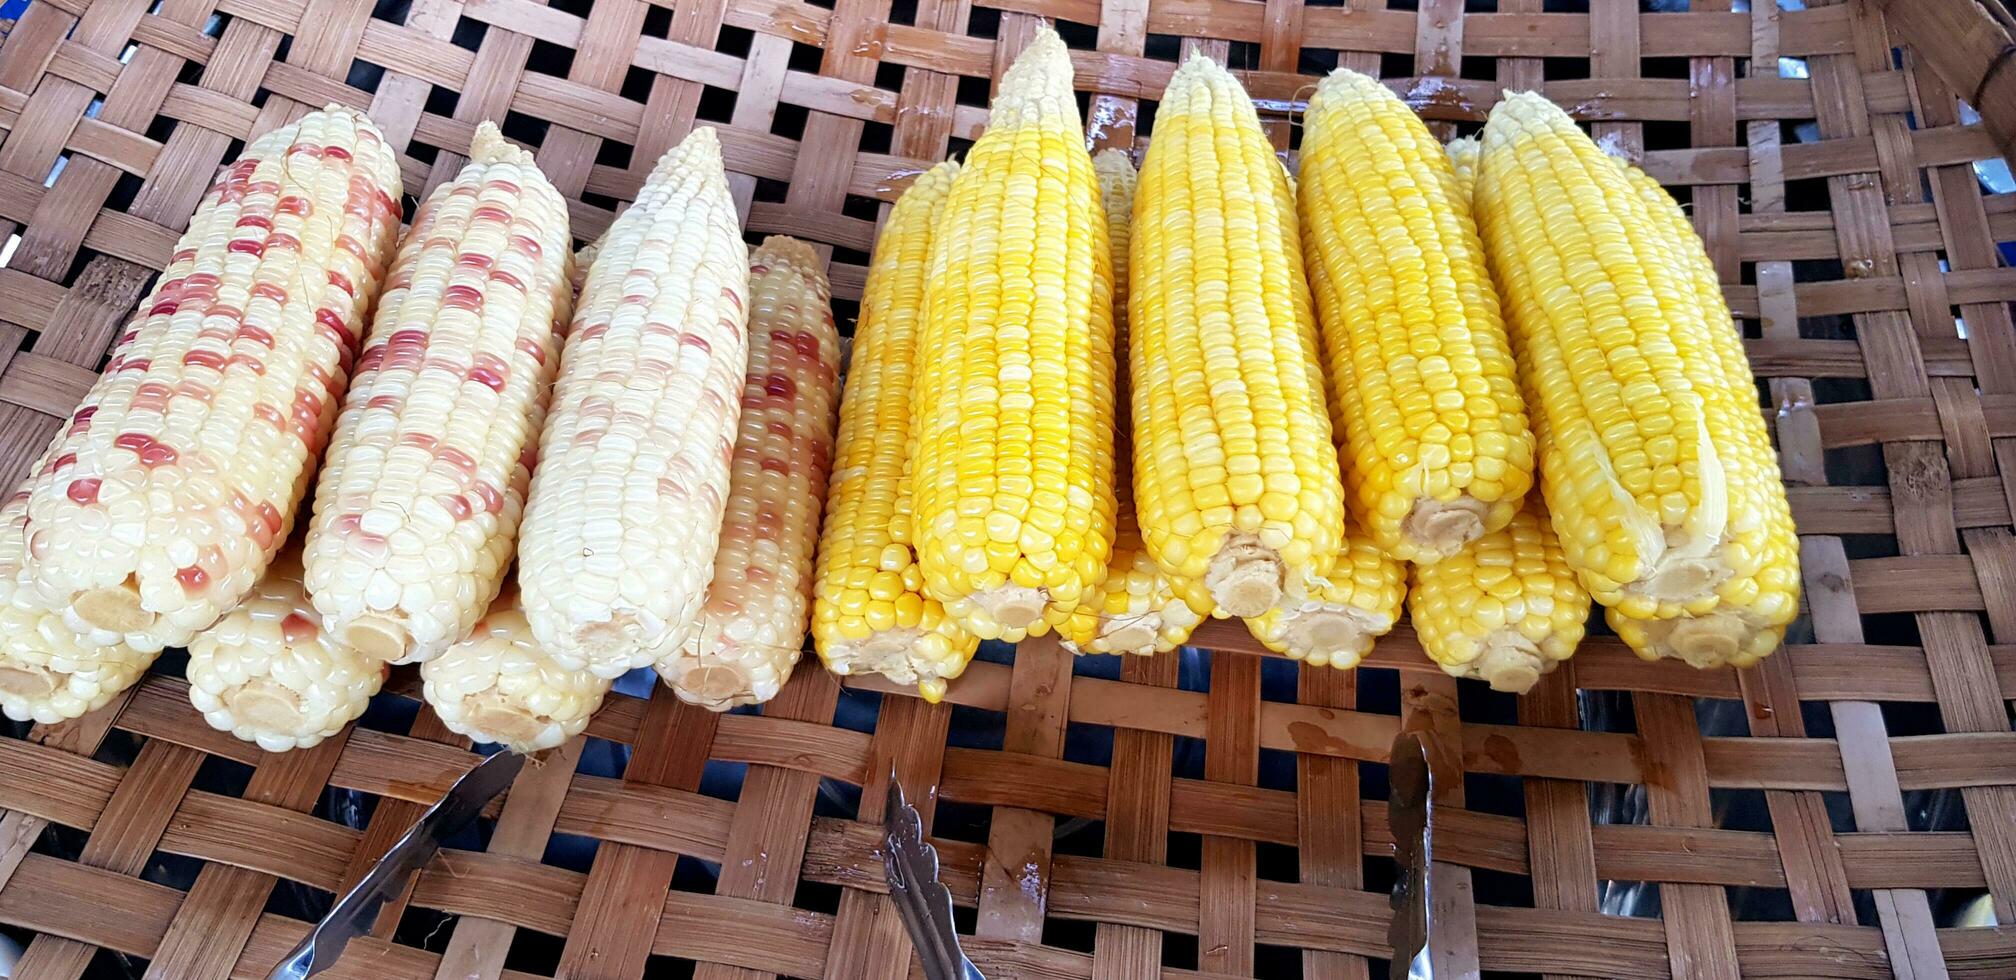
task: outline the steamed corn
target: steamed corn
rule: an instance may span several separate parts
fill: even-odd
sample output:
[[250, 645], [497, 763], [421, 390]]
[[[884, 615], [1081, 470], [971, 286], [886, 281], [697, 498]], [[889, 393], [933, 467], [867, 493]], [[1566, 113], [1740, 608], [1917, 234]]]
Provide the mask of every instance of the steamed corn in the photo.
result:
[[478, 127], [467, 167], [423, 203], [392, 267], [322, 470], [303, 556], [306, 586], [328, 636], [373, 659], [397, 663], [432, 658], [468, 631], [498, 592], [510, 560], [558, 351], [556, 333], [571, 307], [569, 236], [565, 201], [538, 170], [530, 153], [506, 143], [494, 123]]
[[557, 746], [583, 731], [615, 681], [586, 670], [565, 667], [545, 652], [514, 596], [505, 591], [475, 625], [470, 635], [421, 667], [424, 699], [447, 727], [475, 741], [500, 744], [514, 752], [527, 753]]
[[747, 348], [747, 256], [713, 128], [700, 128], [664, 155], [632, 206], [611, 227], [588, 274], [568, 335], [523, 525], [518, 574], [524, 614], [546, 655], [559, 665], [609, 678], [674, 654], [689, 638], [710, 577], [727, 493]]
[[962, 625], [981, 637], [1013, 640], [1047, 631], [1063, 622], [1105, 576], [1114, 533], [1114, 361], [1110, 257], [1098, 190], [1072, 91], [1072, 66], [1062, 40], [1046, 26], [1004, 75], [985, 133], [970, 151], [947, 200], [933, 243], [916, 381], [913, 538], [927, 591]]
[[943, 695], [947, 679], [958, 676], [977, 651], [978, 639], [947, 616], [940, 602], [923, 593], [923, 579], [911, 545], [910, 462], [915, 441], [911, 417], [914, 361], [931, 238], [958, 165], [947, 161], [918, 176], [891, 209], [875, 247], [863, 295], [841, 403], [835, 459], [815, 567], [812, 631], [816, 651], [835, 674], [879, 673], [897, 683], [918, 685], [923, 696], [935, 702]]
[[187, 671], [190, 701], [212, 727], [274, 752], [310, 747], [337, 733], [363, 713], [388, 672], [381, 660], [354, 649], [321, 627], [318, 615], [304, 588], [300, 553], [290, 550], [277, 558], [247, 600], [189, 643]]
[[1371, 649], [1375, 640], [1391, 631], [1398, 621], [1406, 595], [1406, 567], [1354, 533], [1347, 537], [1343, 552], [1327, 576], [1291, 578], [1276, 604], [1259, 616], [1245, 618], [1250, 634], [1270, 649], [1314, 666], [1355, 667]]
[[57, 614], [92, 646], [124, 644], [149, 652], [185, 644], [247, 595], [287, 535], [336, 411], [364, 316], [390, 255], [399, 224], [400, 177], [395, 155], [376, 128], [359, 113], [333, 106], [253, 140], [207, 193], [151, 295], [144, 299], [107, 365], [31, 478], [24, 597], [29, 606]]
[[1733, 536], [1728, 552], [1740, 549], [1758, 556], [1755, 571], [1727, 578], [1716, 587], [1717, 604], [1712, 611], [1699, 614], [1688, 612], [1672, 619], [1651, 620], [1635, 617], [1620, 609], [1606, 610], [1606, 619], [1627, 645], [1644, 658], [1677, 658], [1697, 667], [1748, 666], [1775, 651], [1798, 610], [1801, 584], [1797, 536], [1768, 433], [1753, 398], [1745, 400], [1754, 383], [1736, 325], [1730, 320], [1715, 271], [1684, 214], [1658, 183], [1634, 167], [1621, 164], [1671, 250], [1666, 260], [1686, 266], [1709, 324], [1708, 334], [1724, 376], [1732, 381], [1730, 398], [1720, 403], [1719, 429], [1735, 433], [1727, 462], [1732, 486], [1748, 487], [1763, 498], [1748, 505], [1760, 508], [1765, 518], [1757, 531]]
[[1583, 636], [1591, 605], [1589, 596], [1578, 583], [1538, 501], [1530, 501], [1507, 527], [1480, 537], [1439, 562], [1413, 567], [1407, 607], [1417, 636], [1428, 657], [1453, 676], [1481, 679], [1497, 690], [1524, 694], [1547, 672], [1572, 655]]
[[1129, 349], [1135, 504], [1147, 549], [1167, 574], [1204, 585], [1217, 606], [1232, 615], [1259, 616], [1279, 598], [1286, 580], [1323, 576], [1337, 559], [1344, 518], [1339, 464], [1316, 362], [1319, 357], [1292, 193], [1248, 96], [1227, 70], [1195, 53], [1176, 72], [1158, 108], [1155, 133], [1140, 175], [1130, 256]]
[[1378, 548], [1399, 559], [1426, 564], [1454, 554], [1464, 543], [1509, 524], [1533, 480], [1534, 448], [1506, 334], [1467, 198], [1460, 195], [1448, 155], [1417, 116], [1384, 85], [1365, 75], [1341, 68], [1319, 84], [1306, 116], [1299, 198], [1310, 271], [1335, 393], [1332, 406], [1344, 453], [1352, 521]]
[[123, 643], [97, 645], [81, 639], [55, 614], [24, 604], [15, 586], [25, 555], [28, 491], [24, 489], [14, 493], [0, 510], [0, 712], [16, 720], [52, 724], [97, 710], [138, 681], [159, 654], [139, 651]]
[[[1116, 536], [1105, 580], [1059, 629], [1066, 647], [1078, 653], [1108, 654], [1165, 652], [1179, 647], [1210, 612], [1208, 594], [1192, 588], [1180, 595], [1172, 580], [1146, 551], [1133, 505], [1131, 443], [1124, 430], [1116, 436]], [[1127, 152], [1110, 148], [1094, 156], [1115, 270], [1113, 307], [1118, 343], [1126, 343], [1127, 271], [1136, 171]], [[1198, 610], [1185, 600], [1188, 594], [1201, 594]], [[1117, 387], [1122, 396], [1128, 391], [1122, 364], [1123, 379]], [[1116, 414], [1124, 426], [1128, 415], [1124, 408]]]
[[1717, 286], [1695, 281], [1699, 240], [1675, 236], [1633, 187], [1631, 179], [1558, 108], [1534, 93], [1512, 93], [1494, 109], [1485, 130], [1476, 194], [1480, 224], [1504, 293], [1541, 451], [1546, 504], [1568, 560], [1594, 599], [1633, 619], [1664, 619], [1713, 611], [1727, 582], [1755, 577], [1772, 558], [1765, 545], [1784, 492], [1776, 474], [1748, 461], [1768, 454], [1749, 373], [1721, 353], [1731, 322]]
[[809, 244], [774, 235], [750, 255], [750, 349], [730, 490], [714, 572], [694, 635], [676, 657], [658, 662], [658, 672], [682, 699], [717, 710], [766, 701], [777, 694], [800, 656], [807, 629], [807, 607], [813, 579], [813, 558], [833, 447], [834, 410], [837, 401], [839, 344], [822, 263]]

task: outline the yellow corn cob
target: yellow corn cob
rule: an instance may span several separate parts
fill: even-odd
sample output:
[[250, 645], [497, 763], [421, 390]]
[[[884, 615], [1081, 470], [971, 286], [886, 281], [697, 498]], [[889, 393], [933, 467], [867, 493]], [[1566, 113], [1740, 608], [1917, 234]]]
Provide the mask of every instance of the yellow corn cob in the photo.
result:
[[915, 353], [933, 232], [959, 164], [947, 161], [918, 176], [892, 208], [874, 249], [850, 355], [824, 524], [816, 559], [812, 631], [815, 648], [831, 671], [843, 675], [873, 671], [901, 684], [917, 684], [925, 697], [935, 703], [943, 694], [947, 679], [958, 676], [976, 652], [978, 639], [948, 617], [939, 601], [923, 594], [923, 582], [910, 541], [911, 392]]
[[1371, 649], [1376, 638], [1390, 632], [1398, 620], [1406, 594], [1406, 566], [1388, 557], [1354, 532], [1346, 537], [1344, 549], [1327, 577], [1291, 579], [1275, 607], [1245, 620], [1252, 635], [1270, 649], [1316, 666], [1328, 665], [1342, 669], [1354, 667]]
[[1745, 398], [1755, 385], [1736, 325], [1729, 316], [1716, 273], [1684, 213], [1657, 182], [1628, 164], [1621, 164], [1671, 249], [1666, 261], [1682, 263], [1687, 268], [1709, 324], [1708, 333], [1723, 374], [1733, 381], [1730, 398], [1722, 402], [1717, 431], [1732, 433], [1725, 443], [1732, 449], [1724, 464], [1732, 483], [1732, 511], [1736, 505], [1736, 487], [1747, 487], [1759, 496], [1748, 505], [1762, 510], [1764, 519], [1754, 531], [1732, 534], [1724, 555], [1742, 555], [1730, 563], [1755, 569], [1726, 579], [1716, 587], [1717, 606], [1710, 612], [1660, 620], [1637, 619], [1620, 609], [1605, 610], [1608, 623], [1633, 650], [1647, 658], [1672, 657], [1698, 667], [1748, 666], [1777, 650], [1786, 627], [1797, 616], [1801, 584], [1797, 536], [1770, 438], [1754, 398]]
[[1300, 203], [1310, 270], [1335, 396], [1332, 406], [1344, 453], [1352, 521], [1378, 547], [1399, 559], [1428, 564], [1453, 553], [1466, 542], [1509, 524], [1533, 480], [1534, 450], [1508, 342], [1467, 199], [1460, 197], [1449, 157], [1419, 118], [1384, 85], [1365, 75], [1340, 68], [1319, 85], [1305, 118]]
[[514, 752], [528, 753], [560, 745], [583, 730], [613, 684], [615, 679], [563, 666], [545, 653], [516, 598], [507, 588], [469, 635], [421, 667], [424, 698], [447, 727], [476, 741], [500, 744]]
[[788, 678], [804, 644], [820, 516], [832, 454], [839, 348], [827, 281], [815, 250], [796, 239], [773, 235], [750, 255], [750, 350], [729, 496], [714, 571], [695, 634], [675, 657], [658, 662], [657, 671], [683, 700], [717, 710], [770, 700]]
[[566, 204], [525, 151], [506, 143], [494, 123], [478, 127], [469, 164], [423, 204], [397, 255], [328, 451], [304, 548], [305, 584], [327, 634], [370, 658], [398, 663], [431, 658], [463, 636], [493, 600], [506, 574], [530, 476], [547, 391], [559, 359], [555, 327], [565, 322], [571, 302]]
[[[1195, 611], [1172, 587], [1171, 579], [1146, 551], [1133, 505], [1131, 443], [1124, 430], [1127, 413], [1124, 407], [1116, 412], [1124, 428], [1116, 437], [1116, 536], [1105, 580], [1058, 630], [1066, 645], [1075, 652], [1101, 654], [1166, 652], [1180, 646], [1209, 613], [1208, 602], [1203, 612]], [[1127, 152], [1110, 148], [1094, 156], [1114, 264], [1114, 313], [1117, 343], [1125, 345], [1128, 277], [1126, 273], [1137, 174]], [[1117, 388], [1123, 397], [1128, 389], [1122, 364]]]
[[335, 734], [363, 713], [388, 671], [383, 663], [344, 644], [318, 626], [319, 617], [304, 589], [300, 553], [291, 549], [277, 558], [247, 600], [188, 644], [189, 699], [210, 725], [273, 752], [310, 747]]
[[980, 637], [1016, 640], [1058, 626], [1104, 577], [1113, 537], [1114, 372], [1110, 258], [1097, 187], [1071, 88], [1072, 67], [1062, 40], [1046, 26], [1004, 76], [985, 133], [972, 149], [951, 191], [933, 245], [916, 383], [913, 535], [927, 590], [959, 622]]
[[1318, 371], [1315, 334], [1292, 194], [1248, 95], [1230, 74], [1202, 54], [1193, 54], [1174, 75], [1157, 112], [1155, 132], [1140, 177], [1130, 268], [1129, 351], [1135, 502], [1147, 548], [1167, 574], [1204, 585], [1217, 605], [1231, 615], [1258, 616], [1275, 603], [1286, 581], [1323, 575], [1336, 559], [1344, 521], [1339, 465]]
[[144, 651], [185, 644], [247, 595], [285, 538], [330, 427], [368, 303], [375, 295], [399, 225], [400, 178], [395, 155], [363, 115], [333, 106], [254, 140], [209, 190], [156, 287], [127, 328], [103, 376], [89, 391], [29, 484], [31, 529], [24, 580], [32, 604], [59, 614], [92, 644], [126, 643]]
[[1481, 152], [1481, 144], [1476, 136], [1457, 138], [1446, 145], [1456, 181], [1456, 197], [1466, 203], [1473, 200], [1475, 179]]
[[1483, 679], [1497, 690], [1524, 694], [1546, 673], [1573, 654], [1584, 633], [1591, 602], [1569, 568], [1539, 500], [1530, 500], [1508, 526], [1477, 539], [1441, 561], [1413, 567], [1408, 604], [1412, 624], [1426, 654], [1452, 676]]
[[97, 710], [138, 681], [159, 653], [144, 653], [122, 643], [100, 646], [81, 640], [58, 615], [26, 605], [15, 586], [25, 554], [28, 491], [24, 488], [12, 495], [0, 512], [0, 712], [16, 720], [52, 724]]
[[746, 355], [747, 258], [713, 128], [697, 129], [659, 161], [633, 206], [613, 224], [589, 272], [569, 333], [522, 529], [518, 571], [524, 613], [546, 654], [560, 665], [611, 678], [677, 652], [690, 635], [713, 565], [728, 482]]
[[1504, 291], [1539, 440], [1548, 510], [1570, 564], [1596, 600], [1639, 620], [1707, 613], [1720, 601], [1717, 589], [1730, 579], [1755, 575], [1764, 558], [1757, 544], [1772, 514], [1770, 498], [1783, 490], [1743, 463], [1756, 429], [1736, 422], [1743, 413], [1758, 414], [1751, 378], [1723, 366], [1714, 335], [1730, 326], [1718, 289], [1697, 287], [1689, 265], [1701, 250], [1697, 240], [1673, 241], [1627, 177], [1560, 109], [1533, 93], [1514, 93], [1495, 108], [1485, 131], [1476, 192], [1482, 231]]

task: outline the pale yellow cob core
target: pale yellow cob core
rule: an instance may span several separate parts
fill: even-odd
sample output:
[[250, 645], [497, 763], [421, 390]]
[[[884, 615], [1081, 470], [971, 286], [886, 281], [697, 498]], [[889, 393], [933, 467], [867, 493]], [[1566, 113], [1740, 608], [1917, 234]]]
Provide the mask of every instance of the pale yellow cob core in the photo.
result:
[[923, 579], [911, 546], [909, 468], [912, 450], [911, 386], [932, 234], [959, 164], [947, 161], [916, 177], [891, 210], [875, 247], [863, 295], [840, 408], [840, 421], [822, 534], [815, 562], [812, 636], [823, 662], [836, 674], [879, 673], [898, 683], [916, 685], [934, 702], [977, 652], [978, 639], [946, 615], [942, 604], [923, 593]]
[[1245, 620], [1252, 635], [1270, 649], [1315, 666], [1355, 667], [1372, 648], [1376, 638], [1390, 632], [1399, 618], [1406, 594], [1406, 566], [1388, 557], [1354, 532], [1347, 537], [1343, 552], [1327, 577], [1292, 579], [1275, 606], [1259, 616]]
[[1368, 76], [1340, 68], [1319, 84], [1306, 117], [1299, 198], [1310, 271], [1334, 393], [1332, 407], [1344, 453], [1352, 521], [1380, 548], [1396, 558], [1427, 564], [1452, 554], [1466, 542], [1509, 524], [1533, 480], [1534, 447], [1505, 329], [1466, 195], [1460, 194], [1448, 156], [1419, 118], [1384, 85]]
[[1476, 175], [1481, 154], [1481, 143], [1476, 136], [1455, 138], [1446, 146], [1456, 184], [1455, 197], [1467, 203], [1473, 200]]
[[1568, 564], [1539, 501], [1531, 499], [1508, 526], [1470, 542], [1454, 554], [1432, 564], [1414, 566], [1408, 600], [1411, 621], [1426, 654], [1452, 676], [1482, 679], [1501, 692], [1525, 693], [1545, 674], [1572, 655], [1584, 634], [1591, 603]]
[[1722, 365], [1713, 338], [1730, 324], [1718, 287], [1705, 297], [1690, 270], [1699, 240], [1670, 238], [1626, 175], [1560, 109], [1533, 93], [1513, 93], [1496, 107], [1485, 129], [1476, 195], [1480, 225], [1505, 297], [1542, 453], [1541, 469], [1548, 507], [1568, 558], [1596, 600], [1641, 619], [1711, 611], [1722, 584], [1756, 565], [1740, 541], [1764, 526], [1767, 492], [1744, 460], [1743, 429], [1731, 422], [1738, 403], [1757, 414], [1748, 372], [1736, 377]]
[[1193, 55], [1176, 72], [1157, 111], [1155, 133], [1141, 172], [1130, 255], [1129, 350], [1135, 503], [1147, 549], [1169, 575], [1204, 583], [1217, 605], [1233, 615], [1256, 616], [1275, 604], [1288, 580], [1323, 575], [1336, 559], [1344, 518], [1338, 460], [1318, 373], [1314, 323], [1303, 267], [1293, 194], [1250, 100], [1235, 78], [1205, 56]]
[[834, 412], [838, 397], [839, 341], [822, 264], [812, 247], [795, 239], [773, 235], [750, 255], [750, 350], [729, 494], [713, 576], [694, 636], [675, 657], [658, 662], [658, 672], [682, 699], [717, 710], [770, 700], [789, 677], [805, 642], [815, 549], [833, 447]]
[[332, 106], [253, 140], [207, 193], [158, 282], [120, 338], [103, 377], [88, 392], [30, 481], [26, 602], [56, 614], [94, 645], [123, 643], [148, 651], [185, 643], [247, 595], [288, 533], [335, 414], [368, 304], [375, 295], [399, 226], [397, 159], [375, 127], [357, 112]]
[[554, 662], [609, 678], [675, 653], [690, 637], [713, 565], [728, 485], [747, 350], [747, 259], [714, 128], [700, 128], [661, 158], [632, 207], [615, 221], [594, 260], [575, 311], [543, 436], [518, 552], [524, 614]]
[[916, 379], [913, 537], [927, 590], [957, 621], [979, 636], [1015, 640], [1047, 631], [1063, 622], [1105, 575], [1113, 537], [1114, 362], [1110, 258], [1097, 186], [1072, 93], [1070, 59], [1061, 39], [1046, 26], [1005, 74], [985, 133], [970, 151], [947, 200], [933, 243]]
[[501, 595], [468, 637], [421, 667], [424, 698], [447, 727], [476, 741], [501, 744], [513, 752], [527, 753], [558, 746], [583, 731], [615, 680], [563, 666], [545, 654], [513, 596]]
[[310, 747], [338, 733], [363, 712], [387, 675], [383, 663], [348, 646], [320, 627], [320, 617], [305, 591], [299, 553], [290, 550], [277, 558], [247, 600], [189, 643], [187, 669], [190, 701], [212, 727], [275, 752]]
[[[1133, 505], [1131, 443], [1123, 430], [1116, 438], [1116, 536], [1105, 580], [1058, 630], [1067, 648], [1077, 653], [1105, 654], [1166, 652], [1182, 645], [1210, 611], [1194, 611], [1174, 589], [1170, 578], [1146, 551]], [[1114, 314], [1117, 342], [1125, 346], [1128, 277], [1126, 273], [1137, 175], [1128, 153], [1109, 148], [1093, 156], [1108, 226], [1110, 252], [1114, 257]], [[1117, 390], [1124, 396], [1128, 389], [1123, 362]], [[1124, 425], [1128, 412], [1123, 408], [1115, 413]]]
[[[1628, 646], [1645, 658], [1677, 658], [1697, 667], [1749, 666], [1778, 649], [1787, 626], [1797, 616], [1801, 586], [1797, 536], [1769, 435], [1753, 395], [1754, 382], [1736, 325], [1728, 315], [1717, 276], [1685, 215], [1657, 182], [1628, 164], [1620, 164], [1674, 251], [1668, 260], [1686, 265], [1703, 308], [1710, 315], [1709, 335], [1721, 373], [1733, 383], [1722, 389], [1728, 396], [1716, 403], [1730, 452], [1727, 467], [1732, 482], [1732, 530], [1721, 554], [1733, 573], [1716, 587], [1717, 605], [1707, 613], [1684, 612], [1671, 620], [1645, 620], [1620, 609], [1606, 610], [1606, 619]], [[1748, 530], [1737, 530], [1733, 517], [1739, 510], [1759, 512], [1763, 518]]]
[[125, 644], [95, 645], [84, 640], [62, 622], [60, 615], [33, 607], [15, 586], [25, 558], [28, 490], [17, 490], [0, 509], [0, 712], [16, 720], [53, 724], [97, 710], [138, 681], [159, 654], [141, 651]]
[[507, 570], [536, 452], [535, 442], [559, 354], [556, 330], [571, 308], [566, 204], [525, 151], [505, 142], [493, 123], [478, 127], [469, 163], [455, 180], [436, 189], [419, 211], [389, 275], [322, 469], [304, 552], [306, 585], [325, 630], [367, 657], [398, 663], [432, 658], [466, 633], [496, 595]]

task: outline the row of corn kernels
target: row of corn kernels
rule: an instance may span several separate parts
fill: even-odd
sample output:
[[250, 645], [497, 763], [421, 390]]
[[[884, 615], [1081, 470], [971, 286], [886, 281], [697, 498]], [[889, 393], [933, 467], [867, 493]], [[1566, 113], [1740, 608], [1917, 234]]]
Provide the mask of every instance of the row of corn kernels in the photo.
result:
[[[357, 718], [393, 663], [421, 662], [427, 700], [453, 729], [523, 751], [554, 745], [580, 731], [618, 673], [654, 663], [681, 697], [719, 709], [772, 696], [799, 656], [837, 399], [839, 342], [819, 261], [806, 245], [774, 238], [751, 255], [744, 247], [713, 130], [700, 130], [662, 158], [639, 197], [597, 245], [576, 301], [566, 204], [531, 158], [488, 124], [478, 128], [465, 171], [427, 197], [397, 248], [399, 177], [391, 150], [363, 115], [331, 107], [254, 141], [205, 198], [169, 269], [63, 434], [0, 514], [0, 709], [49, 722], [97, 708], [133, 683], [164, 646], [188, 646], [190, 698], [213, 725], [276, 750], [315, 744]], [[301, 543], [287, 544], [319, 457], [322, 466]], [[518, 588], [504, 588], [522, 523]]]

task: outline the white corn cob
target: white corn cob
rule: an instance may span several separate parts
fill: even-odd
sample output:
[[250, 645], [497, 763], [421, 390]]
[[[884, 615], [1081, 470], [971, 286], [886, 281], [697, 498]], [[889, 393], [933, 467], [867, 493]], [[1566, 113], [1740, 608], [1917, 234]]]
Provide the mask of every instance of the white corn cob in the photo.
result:
[[809, 244], [773, 235], [751, 255], [749, 332], [751, 337], [729, 496], [712, 578], [694, 635], [675, 657], [658, 662], [657, 671], [683, 700], [717, 710], [770, 700], [788, 678], [804, 646], [820, 515], [832, 456], [838, 388], [839, 337], [831, 312], [829, 288], [818, 257]]
[[28, 491], [18, 490], [0, 510], [0, 712], [16, 720], [52, 724], [97, 710], [138, 680], [158, 654], [140, 652], [123, 643], [99, 646], [80, 639], [56, 614], [22, 605], [15, 584], [24, 554]]
[[156, 286], [121, 339], [103, 377], [89, 391], [30, 483], [28, 564], [23, 578], [33, 604], [56, 613], [91, 643], [153, 650], [185, 644], [245, 596], [286, 538], [342, 393], [361, 323], [392, 250], [399, 222], [397, 159], [374, 126], [358, 112], [332, 107], [254, 140], [210, 189]]
[[466, 633], [495, 597], [507, 570], [532, 468], [548, 388], [559, 359], [556, 333], [572, 303], [567, 206], [525, 151], [507, 143], [493, 123], [478, 127], [468, 164], [457, 178], [428, 196], [398, 252], [320, 475], [303, 556], [306, 586], [326, 632], [371, 658], [396, 663], [430, 659]]
[[1371, 649], [1376, 638], [1390, 632], [1399, 618], [1406, 595], [1406, 565], [1385, 556], [1354, 528], [1346, 536], [1345, 546], [1327, 577], [1289, 579], [1276, 606], [1261, 616], [1246, 619], [1251, 634], [1268, 648], [1312, 665], [1344, 669], [1356, 666]]
[[615, 680], [582, 670], [565, 668], [544, 653], [514, 596], [502, 595], [469, 636], [421, 667], [425, 699], [448, 728], [480, 742], [499, 743], [520, 754], [558, 746], [582, 731]]
[[635, 202], [612, 226], [588, 274], [570, 329], [522, 530], [518, 576], [525, 615], [545, 652], [558, 664], [611, 678], [675, 653], [688, 639], [712, 572], [737, 425], [746, 346], [748, 262], [713, 128], [698, 129], [661, 159]]
[[244, 602], [189, 643], [187, 673], [190, 701], [212, 727], [275, 752], [311, 747], [334, 734], [363, 713], [388, 671], [379, 660], [360, 653], [321, 628], [317, 613], [304, 588], [300, 553], [290, 549], [274, 560], [266, 575]]

